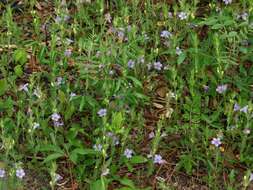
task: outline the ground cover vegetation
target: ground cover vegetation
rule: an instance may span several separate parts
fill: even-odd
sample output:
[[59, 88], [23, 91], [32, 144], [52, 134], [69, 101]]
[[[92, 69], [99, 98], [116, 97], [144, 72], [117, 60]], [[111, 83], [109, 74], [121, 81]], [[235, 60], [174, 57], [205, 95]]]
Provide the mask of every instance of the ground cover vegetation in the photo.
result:
[[16, 1], [0, 0], [0, 181], [0, 190], [42, 189], [101, 190], [167, 190], [180, 189], [241, 190], [252, 189], [253, 175], [253, 102], [253, 0], [96, 0], [92, 1], [86, 0], [67, 1], [61, 0], [22, 0]]

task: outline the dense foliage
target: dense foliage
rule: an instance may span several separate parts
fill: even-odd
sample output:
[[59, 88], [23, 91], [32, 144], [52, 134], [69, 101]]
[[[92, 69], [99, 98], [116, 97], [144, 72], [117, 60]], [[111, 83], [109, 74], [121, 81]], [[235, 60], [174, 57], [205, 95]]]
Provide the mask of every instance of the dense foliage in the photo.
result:
[[0, 1], [0, 141], [0, 189], [66, 189], [97, 190], [116, 189], [121, 190], [182, 189], [187, 187], [191, 189], [224, 189], [235, 190], [252, 188], [253, 176], [253, 121], [253, 0], [166, 0], [139, 0], [49, 1], [25, 0], [12, 2]]

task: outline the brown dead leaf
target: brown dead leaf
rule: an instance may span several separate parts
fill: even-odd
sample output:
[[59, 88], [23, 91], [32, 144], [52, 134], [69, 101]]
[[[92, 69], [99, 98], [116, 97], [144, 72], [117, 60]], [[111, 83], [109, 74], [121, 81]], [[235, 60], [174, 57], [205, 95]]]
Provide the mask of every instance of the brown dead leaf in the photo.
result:
[[156, 91], [157, 95], [163, 98], [165, 98], [167, 91], [167, 89], [164, 85], [163, 87], [159, 87]]
[[155, 102], [153, 102], [153, 106], [158, 109], [163, 109], [165, 107], [161, 104], [159, 104]]

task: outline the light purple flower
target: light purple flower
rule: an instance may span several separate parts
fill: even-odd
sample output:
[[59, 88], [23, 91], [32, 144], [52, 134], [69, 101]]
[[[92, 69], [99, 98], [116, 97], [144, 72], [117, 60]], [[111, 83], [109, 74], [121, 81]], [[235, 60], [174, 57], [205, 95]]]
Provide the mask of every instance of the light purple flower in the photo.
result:
[[161, 155], [155, 154], [154, 156], [154, 160], [153, 160], [155, 164], [163, 164], [164, 162], [164, 160], [163, 160]]
[[62, 84], [63, 82], [63, 78], [61, 77], [57, 77], [56, 80], [56, 85], [58, 86]]
[[211, 142], [211, 144], [217, 147], [218, 147], [222, 144], [220, 138], [213, 138]]
[[133, 155], [133, 150], [127, 148], [124, 152], [124, 154], [126, 157], [126, 158], [130, 159]]
[[183, 52], [182, 51], [179, 47], [176, 47], [176, 54], [179, 55]]
[[159, 71], [162, 69], [163, 65], [162, 66], [161, 62], [157, 61], [159, 62], [154, 62], [154, 64], [153, 64], [155, 69]]
[[63, 178], [61, 175], [56, 173], [55, 176], [55, 180], [58, 181], [62, 180]]
[[251, 130], [249, 128], [245, 128], [243, 131], [244, 134], [247, 135], [251, 133]]
[[223, 85], [219, 85], [216, 89], [216, 91], [220, 94], [224, 93], [225, 91], [226, 93], [227, 88], [227, 84]]
[[38, 123], [33, 123], [33, 129], [36, 129], [40, 127], [40, 124]]
[[72, 92], [71, 91], [70, 98], [71, 99], [77, 96], [76, 93]]
[[244, 106], [244, 107], [240, 109], [240, 113], [241, 112], [247, 113], [248, 111], [248, 105]]
[[105, 16], [105, 18], [106, 22], [111, 23], [111, 21], [112, 17], [111, 17], [110, 13], [106, 13]]
[[56, 113], [54, 113], [51, 115], [51, 119], [56, 122], [57, 120], [58, 122], [61, 117], [60, 114]]
[[149, 139], [151, 139], [155, 137], [155, 133], [154, 132], [150, 132], [148, 136], [149, 136]]
[[64, 123], [59, 121], [55, 121], [53, 122], [55, 127], [60, 127], [64, 125]]
[[187, 19], [187, 13], [185, 12], [179, 12], [178, 16], [180, 20], [184, 20]]
[[123, 39], [125, 35], [124, 31], [122, 30], [118, 30], [117, 34], [118, 36], [118, 38]]
[[68, 15], [64, 15], [64, 20], [65, 22], [69, 20], [70, 18], [70, 16]]
[[74, 42], [72, 39], [66, 38], [66, 42], [68, 46], [69, 45]]
[[251, 172], [249, 181], [253, 181], [253, 172], [252, 174]]
[[19, 87], [20, 92], [21, 91], [29, 92], [28, 91], [28, 89], [29, 83], [26, 83], [22, 85]]
[[133, 60], [129, 60], [128, 63], [128, 67], [131, 69], [133, 69], [135, 65], [135, 62]]
[[208, 92], [209, 88], [209, 86], [205, 85], [203, 85], [203, 88], [205, 92]]
[[109, 72], [109, 75], [113, 75], [114, 73], [113, 69], [112, 71], [111, 69]]
[[55, 19], [55, 22], [59, 24], [62, 20], [63, 19], [59, 16], [58, 15]]
[[168, 12], [168, 17], [170, 18], [174, 17], [173, 16], [172, 12]]
[[72, 53], [72, 50], [70, 49], [66, 49], [68, 50], [65, 50], [64, 54], [66, 57], [70, 57]]
[[4, 178], [6, 173], [4, 169], [0, 169], [0, 178]]
[[145, 61], [144, 56], [142, 56], [138, 58], [138, 62], [140, 63], [144, 63]]
[[25, 176], [25, 171], [21, 168], [19, 169], [17, 169], [16, 172], [16, 176], [21, 179]]
[[94, 144], [93, 147], [94, 150], [100, 152], [102, 151], [102, 145], [100, 144], [96, 145], [98, 144]]
[[105, 176], [109, 174], [110, 170], [108, 168], [104, 168], [102, 171], [101, 176]]
[[41, 91], [37, 88], [36, 88], [33, 93], [33, 95], [34, 95], [38, 98], [40, 98], [42, 95]]
[[172, 36], [172, 35], [169, 31], [165, 30], [163, 30], [160, 35], [160, 36], [164, 38], [168, 38]]
[[241, 16], [242, 20], [246, 21], [248, 18], [248, 13], [245, 12], [241, 14]]
[[96, 113], [100, 116], [98, 117], [102, 117], [106, 116], [107, 112], [107, 110], [105, 109], [101, 109]]
[[235, 103], [234, 105], [234, 109], [232, 110], [236, 111], [239, 111], [241, 109], [239, 104]]
[[232, 3], [232, 0], [223, 0], [223, 2], [227, 5]]

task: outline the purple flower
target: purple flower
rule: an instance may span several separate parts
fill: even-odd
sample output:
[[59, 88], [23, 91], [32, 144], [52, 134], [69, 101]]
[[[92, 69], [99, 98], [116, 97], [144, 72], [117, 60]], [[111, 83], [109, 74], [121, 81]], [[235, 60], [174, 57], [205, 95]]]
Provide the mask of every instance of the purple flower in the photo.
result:
[[155, 69], [159, 71], [162, 69], [163, 65], [162, 66], [161, 62], [157, 61], [159, 62], [154, 62], [154, 64], [153, 64]]
[[164, 38], [168, 38], [172, 36], [172, 35], [169, 31], [165, 30], [163, 30], [160, 35], [160, 36]]
[[4, 169], [0, 169], [0, 178], [4, 178], [6, 173]]
[[161, 155], [159, 155], [155, 154], [154, 156], [154, 160], [153, 160], [155, 164], [163, 164], [164, 162], [164, 160], [163, 160]]
[[227, 5], [232, 3], [232, 0], [223, 0], [223, 2]]
[[66, 57], [70, 57], [72, 53], [72, 50], [70, 49], [66, 49], [68, 50], [65, 50], [64, 54]]
[[101, 109], [96, 113], [100, 116], [98, 117], [102, 117], [106, 116], [107, 112], [107, 110], [105, 109]]
[[179, 12], [178, 16], [180, 20], [184, 20], [187, 19], [187, 13], [185, 12]]
[[127, 148], [124, 152], [124, 154], [126, 157], [126, 158], [130, 159], [131, 158], [133, 154], [133, 150]]
[[182, 51], [179, 47], [176, 47], [176, 54], [179, 55], [183, 52]]
[[22, 85], [19, 87], [20, 92], [21, 91], [29, 92], [28, 91], [28, 87], [29, 83], [26, 83]]
[[244, 107], [240, 109], [240, 113], [241, 112], [247, 113], [248, 111], [248, 105], [244, 106]]
[[203, 85], [203, 88], [205, 92], [208, 92], [209, 88], [209, 86], [205, 85]]
[[216, 89], [216, 91], [220, 94], [224, 93], [225, 91], [226, 93], [227, 88], [227, 84], [223, 85], [219, 85]]
[[135, 65], [135, 62], [133, 60], [129, 60], [128, 63], [128, 67], [131, 69], [133, 69]]
[[21, 168], [19, 169], [17, 169], [16, 172], [16, 176], [21, 179], [25, 176], [25, 171]]
[[211, 142], [211, 144], [217, 147], [219, 147], [221, 145], [221, 141], [220, 138], [213, 138]]
[[236, 111], [239, 111], [241, 109], [239, 104], [235, 103], [234, 105], [234, 109], [232, 110]]
[[61, 117], [60, 114], [56, 113], [54, 113], [51, 115], [51, 119], [56, 122], [57, 120], [58, 122]]

